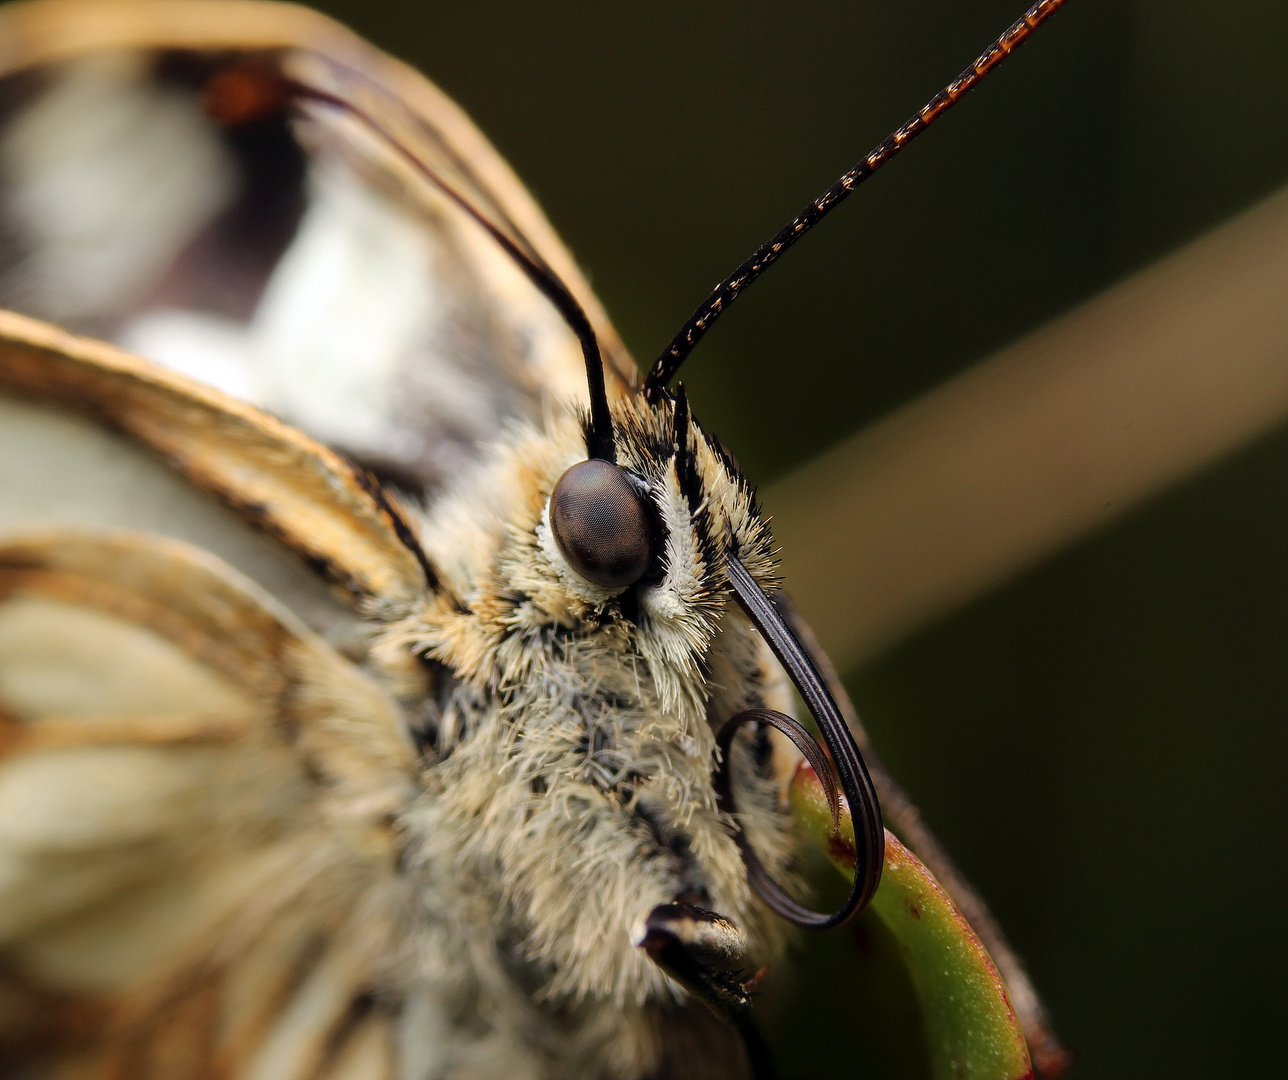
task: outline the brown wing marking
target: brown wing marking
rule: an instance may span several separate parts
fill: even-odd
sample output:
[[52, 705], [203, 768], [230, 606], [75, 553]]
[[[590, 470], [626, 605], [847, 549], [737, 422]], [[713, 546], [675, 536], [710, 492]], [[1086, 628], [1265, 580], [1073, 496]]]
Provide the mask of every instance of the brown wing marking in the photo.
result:
[[413, 793], [411, 756], [392, 705], [370, 681], [254, 586], [215, 558], [179, 542], [136, 535], [59, 531], [0, 543], [0, 1075], [121, 1080], [152, 1077], [311, 1080], [390, 1076], [393, 1062], [392, 1017], [399, 998], [395, 950], [407, 908], [390, 821]]
[[220, 496], [266, 531], [283, 541], [333, 584], [355, 598], [409, 599], [425, 588], [428, 568], [422, 565], [410, 529], [396, 505], [385, 495], [378, 497], [346, 461], [307, 436], [244, 403], [105, 344], [70, 335], [47, 324], [14, 313], [0, 312], [0, 387], [83, 410], [104, 419], [160, 453], [198, 485]]

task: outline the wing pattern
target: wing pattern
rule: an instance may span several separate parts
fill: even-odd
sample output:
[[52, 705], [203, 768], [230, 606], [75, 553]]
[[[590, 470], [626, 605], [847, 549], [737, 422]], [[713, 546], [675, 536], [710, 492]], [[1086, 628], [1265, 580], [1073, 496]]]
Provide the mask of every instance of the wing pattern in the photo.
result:
[[366, 676], [322, 642], [257, 587], [212, 557], [179, 542], [138, 535], [65, 530], [7, 541], [0, 549], [0, 994], [0, 1061], [55, 1066], [48, 1075], [73, 1077], [186, 1076], [298, 1077], [387, 1076], [392, 1064], [390, 1024], [399, 999], [395, 944], [406, 904], [396, 867], [398, 845], [390, 821], [412, 790], [411, 758], [392, 705]]
[[263, 407], [409, 487], [436, 486], [475, 456], [475, 446], [513, 418], [538, 419], [548, 399], [584, 396], [584, 370], [576, 341], [549, 304], [477, 225], [420, 177], [369, 126], [331, 108], [264, 108], [244, 122], [216, 122], [207, 97], [213, 75], [242, 63], [259, 64], [354, 102], [564, 280], [592, 318], [616, 379], [633, 380], [632, 363], [581, 275], [522, 185], [465, 115], [433, 85], [320, 15], [286, 5], [145, 0], [68, 0], [6, 6], [0, 24], [0, 185], [0, 304], [118, 344]]

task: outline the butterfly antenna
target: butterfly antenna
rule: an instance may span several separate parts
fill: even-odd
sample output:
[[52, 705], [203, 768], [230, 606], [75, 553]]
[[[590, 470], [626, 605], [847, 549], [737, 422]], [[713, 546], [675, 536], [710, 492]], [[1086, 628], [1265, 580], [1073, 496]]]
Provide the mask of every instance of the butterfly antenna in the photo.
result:
[[712, 324], [760, 275], [852, 192], [965, 95], [1063, 6], [1066, 0], [1040, 0], [981, 53], [974, 63], [932, 98], [923, 108], [868, 154], [746, 260], [713, 290], [655, 361], [645, 381], [645, 390], [652, 398], [667, 385]]
[[369, 113], [345, 98], [280, 74], [260, 69], [254, 72], [242, 72], [246, 77], [275, 81], [278, 93], [285, 92], [295, 99], [334, 107], [357, 119], [383, 140], [420, 175], [477, 222], [506, 253], [542, 294], [549, 300], [578, 339], [584, 356], [591, 409], [591, 420], [587, 438], [588, 456], [614, 462], [615, 452], [612, 421], [608, 403], [603, 359], [597, 337], [586, 313], [566, 285], [534, 250], [527, 250], [470, 201], [466, 196]]

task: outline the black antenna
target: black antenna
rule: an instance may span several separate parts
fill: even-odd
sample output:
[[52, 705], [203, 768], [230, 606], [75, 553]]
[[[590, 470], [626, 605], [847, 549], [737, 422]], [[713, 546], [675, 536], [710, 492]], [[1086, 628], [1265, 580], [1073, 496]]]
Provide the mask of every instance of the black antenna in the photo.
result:
[[607, 398], [603, 360], [597, 337], [587, 315], [565, 284], [534, 250], [526, 250], [375, 118], [354, 103], [339, 96], [278, 74], [284, 88], [297, 98], [335, 107], [358, 119], [378, 135], [417, 172], [477, 222], [514, 261], [534, 285], [552, 304], [580, 342], [585, 362], [592, 421], [587, 436], [589, 456], [611, 462], [616, 460], [612, 421]]
[[852, 192], [982, 80], [1064, 4], [1066, 0], [1039, 0], [978, 57], [973, 64], [928, 102], [917, 114], [901, 126], [748, 258], [710, 294], [655, 361], [645, 381], [645, 390], [652, 398], [669, 383], [691, 351], [720, 314], [775, 261]]

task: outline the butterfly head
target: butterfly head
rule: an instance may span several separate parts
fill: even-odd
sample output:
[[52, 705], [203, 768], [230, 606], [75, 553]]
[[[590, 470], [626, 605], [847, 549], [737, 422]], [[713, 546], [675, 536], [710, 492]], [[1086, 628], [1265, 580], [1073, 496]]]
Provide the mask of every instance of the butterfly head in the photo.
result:
[[[597, 653], [600, 678], [610, 663], [620, 665], [631, 685], [655, 686], [660, 709], [683, 716], [685, 727], [708, 729], [696, 737], [710, 754], [709, 725], [726, 717], [707, 718], [712, 645], [730, 617], [743, 621], [732, 596], [728, 568], [732, 559], [741, 563], [765, 592], [777, 588], [771, 537], [750, 485], [729, 453], [692, 418], [683, 390], [650, 401], [642, 394], [618, 394], [611, 402], [613, 460], [592, 455], [595, 438], [590, 410], [572, 409], [539, 428], [524, 426], [496, 445], [494, 456], [428, 512], [423, 539], [449, 595], [433, 601], [446, 620], [471, 621], [490, 637], [520, 635], [532, 646], [557, 638], [560, 649]], [[453, 648], [442, 658], [483, 682], [503, 676], [487, 666], [503, 651]], [[480, 667], [462, 666], [466, 654], [479, 657]]]
[[[660, 395], [651, 401], [642, 395], [623, 396], [612, 409], [614, 461], [589, 456], [565, 467], [551, 488], [539, 533], [551, 565], [569, 590], [590, 604], [615, 604], [643, 628], [668, 620], [691, 629], [689, 645], [699, 653], [705, 648], [728, 598], [726, 567], [730, 559], [740, 559], [767, 588], [775, 587], [771, 539], [752, 490], [731, 455], [693, 419], [682, 387], [676, 396]], [[594, 445], [593, 419], [588, 414], [583, 421], [587, 447]]]

